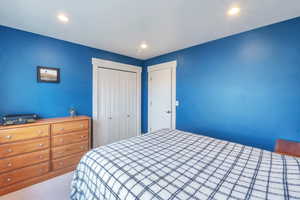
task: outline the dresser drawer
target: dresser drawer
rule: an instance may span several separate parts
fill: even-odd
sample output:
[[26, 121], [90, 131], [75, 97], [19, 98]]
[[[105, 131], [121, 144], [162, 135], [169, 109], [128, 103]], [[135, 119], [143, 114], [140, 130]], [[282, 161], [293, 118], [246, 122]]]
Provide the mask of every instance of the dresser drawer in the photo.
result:
[[45, 174], [49, 171], [49, 162], [46, 162], [44, 163], [20, 169], [6, 173], [1, 174], [0, 177], [0, 188], [6, 186], [25, 180], [38, 176]]
[[49, 148], [50, 142], [49, 137], [46, 138], [36, 139], [28, 141], [19, 142], [15, 143], [11, 143], [0, 145], [0, 158], [17, 155], [20, 154], [31, 152], [44, 149]]
[[75, 121], [59, 123], [53, 124], [51, 127], [52, 131], [52, 135], [57, 135], [74, 131], [88, 130], [89, 125], [89, 121], [87, 120], [81, 120], [79, 121]]
[[0, 159], [0, 173], [13, 170], [31, 165], [43, 162], [48, 161], [50, 157], [50, 151], [49, 149], [47, 150], [39, 151], [25, 154], [17, 156], [11, 157], [4, 159]]
[[72, 154], [82, 152], [84, 152], [88, 150], [88, 141], [83, 142], [74, 144], [71, 144], [59, 147], [52, 148], [52, 158], [54, 159], [58, 158]]
[[82, 153], [71, 155], [73, 156], [69, 156], [61, 159], [53, 160], [52, 163], [52, 169], [55, 170], [61, 169], [67, 167], [74, 165], [77, 165], [82, 157], [85, 153], [86, 152], [80, 152]]
[[0, 130], [0, 144], [2, 143], [13, 142], [21, 140], [36, 138], [42, 137], [49, 136], [49, 125], [43, 125], [39, 126], [26, 127], [18, 128], [14, 128], [10, 129]]
[[88, 138], [88, 131], [81, 131], [83, 132], [78, 132], [66, 134], [60, 135], [55, 136], [51, 137], [51, 141], [52, 141], [51, 145], [53, 146], [57, 146], [69, 144], [76, 143], [87, 140]]

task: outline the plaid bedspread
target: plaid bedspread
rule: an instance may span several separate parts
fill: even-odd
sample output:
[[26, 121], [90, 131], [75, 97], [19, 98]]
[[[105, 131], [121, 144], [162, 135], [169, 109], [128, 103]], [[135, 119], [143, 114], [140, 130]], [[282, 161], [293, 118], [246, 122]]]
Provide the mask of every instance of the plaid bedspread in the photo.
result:
[[210, 199], [222, 200], [229, 199], [268, 199], [272, 200], [283, 199], [300, 199], [300, 159], [273, 153], [263, 150], [212, 138], [175, 130], [163, 130], [156, 132], [122, 141], [94, 149], [86, 154], [81, 160], [75, 172], [72, 183], [71, 200], [86, 200], [141, 199], [146, 200], [150, 199], [157, 200], [170, 199], [174, 200], [195, 199], [203, 200]]

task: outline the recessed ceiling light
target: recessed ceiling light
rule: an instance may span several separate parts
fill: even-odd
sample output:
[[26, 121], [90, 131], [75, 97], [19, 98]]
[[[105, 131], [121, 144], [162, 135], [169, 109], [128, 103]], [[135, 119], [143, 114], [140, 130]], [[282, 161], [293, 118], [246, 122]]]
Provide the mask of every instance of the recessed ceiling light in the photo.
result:
[[66, 23], [70, 20], [69, 19], [66, 15], [62, 14], [59, 14], [57, 17], [61, 22]]
[[147, 47], [149, 46], [145, 43], [143, 43], [139, 46], [143, 49], [149, 48]]
[[238, 7], [233, 7], [229, 9], [228, 14], [229, 15], [233, 16], [231, 15], [238, 15], [236, 14], [240, 13], [240, 8]]

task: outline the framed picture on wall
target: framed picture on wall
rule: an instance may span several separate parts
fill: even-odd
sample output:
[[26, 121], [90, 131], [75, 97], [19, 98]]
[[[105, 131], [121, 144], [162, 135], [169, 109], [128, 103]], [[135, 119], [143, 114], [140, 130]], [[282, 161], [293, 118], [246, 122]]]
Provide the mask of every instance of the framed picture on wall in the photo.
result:
[[37, 69], [37, 81], [40, 82], [55, 83], [59, 83], [60, 81], [60, 70], [59, 68], [55, 68], [49, 67], [38, 66]]

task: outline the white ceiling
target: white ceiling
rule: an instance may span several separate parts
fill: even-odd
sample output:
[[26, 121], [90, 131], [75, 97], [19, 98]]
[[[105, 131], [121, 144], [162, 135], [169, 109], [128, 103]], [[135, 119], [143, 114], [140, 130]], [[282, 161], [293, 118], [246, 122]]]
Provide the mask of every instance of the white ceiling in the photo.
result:
[[[0, 24], [56, 38], [81, 44], [141, 59], [146, 59], [173, 51], [220, 38], [284, 20], [300, 16], [300, 0], [236, 0], [238, 1], [227, 0], [109, 0], [0, 0]], [[230, 17], [226, 15], [228, 9], [237, 4], [241, 9], [239, 16]], [[63, 13], [67, 14], [70, 20], [66, 25], [57, 20], [57, 13]], [[146, 42], [149, 46], [146, 50], [142, 50], [138, 47], [142, 42]]]

